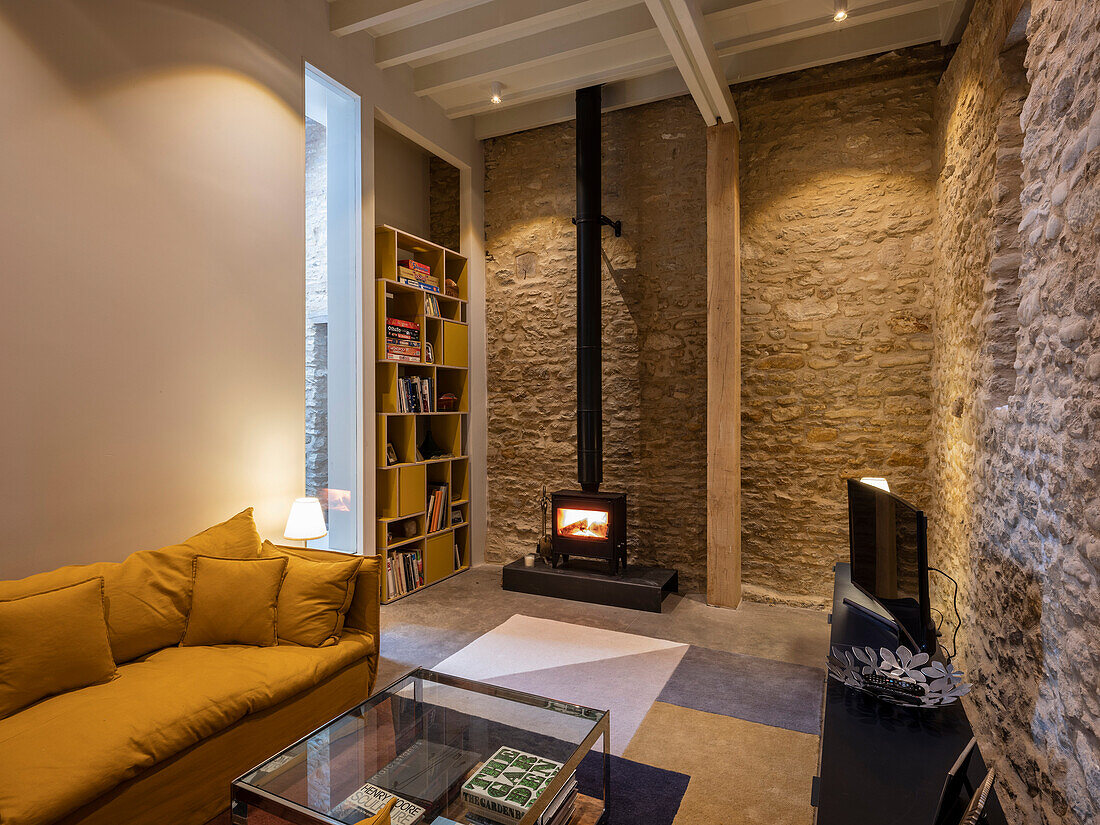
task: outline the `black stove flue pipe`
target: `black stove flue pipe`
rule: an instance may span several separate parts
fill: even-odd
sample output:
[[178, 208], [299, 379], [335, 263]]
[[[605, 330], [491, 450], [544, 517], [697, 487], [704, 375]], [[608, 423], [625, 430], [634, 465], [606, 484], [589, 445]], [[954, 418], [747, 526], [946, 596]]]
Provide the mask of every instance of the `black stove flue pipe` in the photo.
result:
[[599, 85], [576, 91], [577, 259], [577, 404], [578, 480], [583, 491], [596, 493], [602, 480], [602, 330], [601, 305], [601, 235], [602, 223], [601, 178], [601, 125], [602, 91]]

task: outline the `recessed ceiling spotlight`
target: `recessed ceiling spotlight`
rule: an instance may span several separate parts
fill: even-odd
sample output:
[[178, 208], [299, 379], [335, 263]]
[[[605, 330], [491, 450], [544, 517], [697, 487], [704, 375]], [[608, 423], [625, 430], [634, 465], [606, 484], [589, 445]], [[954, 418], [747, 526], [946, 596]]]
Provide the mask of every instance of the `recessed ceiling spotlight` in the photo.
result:
[[846, 0], [834, 0], [834, 11], [833, 20], [836, 22], [841, 22], [847, 19], [848, 13], [846, 6]]
[[502, 103], [502, 84], [495, 80], [491, 85], [491, 93], [490, 102], [495, 105]]

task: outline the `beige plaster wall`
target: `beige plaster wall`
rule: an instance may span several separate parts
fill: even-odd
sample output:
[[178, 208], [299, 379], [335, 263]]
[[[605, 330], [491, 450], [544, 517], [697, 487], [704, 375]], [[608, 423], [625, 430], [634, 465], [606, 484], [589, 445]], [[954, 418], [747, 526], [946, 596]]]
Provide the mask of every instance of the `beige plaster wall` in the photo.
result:
[[[309, 62], [362, 96], [364, 125], [379, 111], [424, 136], [436, 152], [462, 165], [474, 191], [462, 241], [474, 259], [473, 281], [480, 281], [480, 149], [468, 127], [446, 120], [437, 107], [412, 95], [408, 77], [375, 69], [368, 38], [335, 39], [329, 32], [324, 0], [157, 0], [0, 0], [0, 270], [4, 286], [0, 309], [0, 386], [6, 388], [0, 410], [0, 577], [15, 577], [67, 563], [121, 558], [133, 550], [180, 539], [249, 505], [255, 505], [262, 534], [280, 536], [289, 502], [304, 485], [304, 178], [303, 61]], [[373, 142], [364, 130], [364, 260], [373, 260]], [[367, 456], [374, 430], [369, 407], [364, 412]], [[369, 487], [364, 507], [374, 506]]]

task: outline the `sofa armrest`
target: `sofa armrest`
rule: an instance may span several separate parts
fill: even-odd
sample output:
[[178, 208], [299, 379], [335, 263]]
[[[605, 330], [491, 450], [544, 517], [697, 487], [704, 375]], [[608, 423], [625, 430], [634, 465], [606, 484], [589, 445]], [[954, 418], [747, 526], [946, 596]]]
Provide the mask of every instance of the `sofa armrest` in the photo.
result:
[[371, 634], [374, 639], [375, 654], [380, 653], [380, 578], [381, 556], [365, 556], [357, 577], [353, 599], [347, 614], [345, 625]]

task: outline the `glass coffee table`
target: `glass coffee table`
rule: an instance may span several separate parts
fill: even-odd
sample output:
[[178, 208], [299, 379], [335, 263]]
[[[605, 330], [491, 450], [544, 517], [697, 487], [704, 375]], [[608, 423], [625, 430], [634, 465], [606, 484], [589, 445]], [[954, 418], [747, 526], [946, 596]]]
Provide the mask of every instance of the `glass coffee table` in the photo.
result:
[[[272, 818], [255, 815], [259, 810], [295, 825], [359, 823], [396, 797], [391, 815], [393, 825], [446, 825], [449, 821], [466, 825], [606, 825], [609, 818], [610, 759], [609, 754], [610, 713], [418, 668], [231, 783], [232, 825], [271, 823]], [[593, 749], [602, 737], [602, 755]]]

